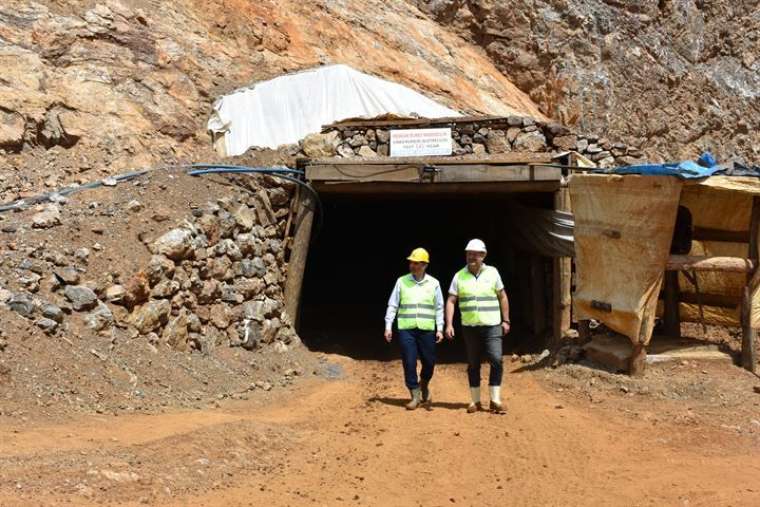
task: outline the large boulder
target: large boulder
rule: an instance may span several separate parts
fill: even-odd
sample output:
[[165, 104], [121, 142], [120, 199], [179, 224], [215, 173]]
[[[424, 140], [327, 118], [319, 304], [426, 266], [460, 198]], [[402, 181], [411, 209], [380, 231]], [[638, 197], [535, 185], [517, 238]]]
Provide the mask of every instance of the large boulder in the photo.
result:
[[190, 230], [182, 228], [176, 228], [166, 233], [155, 241], [152, 245], [152, 250], [154, 254], [161, 254], [175, 261], [185, 259], [189, 257], [192, 250], [192, 242], [193, 236]]
[[335, 131], [323, 134], [309, 134], [303, 141], [303, 151], [306, 156], [313, 159], [328, 158], [336, 156], [336, 148], [339, 142], [338, 133]]
[[89, 310], [93, 308], [97, 305], [98, 299], [94, 291], [88, 287], [83, 285], [67, 285], [64, 290], [65, 297], [70, 301], [74, 310], [78, 311]]
[[162, 299], [160, 300], [153, 300], [146, 303], [135, 310], [130, 317], [129, 322], [142, 334], [146, 334], [158, 329], [167, 322], [171, 309], [171, 305], [170, 300]]
[[162, 338], [173, 348], [184, 352], [187, 348], [189, 333], [189, 321], [187, 313], [184, 310], [179, 313], [179, 315], [169, 320], [162, 334]]
[[546, 138], [539, 130], [529, 132], [521, 132], [516, 138], [513, 145], [514, 151], [533, 152], [542, 152], [547, 150]]
[[113, 314], [107, 305], [99, 301], [96, 309], [85, 317], [85, 322], [88, 327], [96, 331], [100, 331], [108, 327], [113, 324], [114, 320]]

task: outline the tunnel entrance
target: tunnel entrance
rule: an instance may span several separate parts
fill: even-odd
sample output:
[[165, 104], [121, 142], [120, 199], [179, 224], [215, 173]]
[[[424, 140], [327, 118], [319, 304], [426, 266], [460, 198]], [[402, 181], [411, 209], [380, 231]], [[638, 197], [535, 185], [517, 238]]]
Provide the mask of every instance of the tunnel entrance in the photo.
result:
[[[319, 192], [323, 212], [324, 224], [309, 244], [294, 245], [294, 251], [308, 250], [308, 257], [289, 266], [289, 277], [297, 280], [300, 269], [303, 277], [291, 294], [296, 294], [298, 300], [294, 307], [299, 333], [306, 346], [312, 350], [343, 354], [358, 359], [388, 360], [398, 357], [398, 344], [386, 344], [383, 338], [384, 318], [388, 298], [397, 278], [408, 272], [407, 256], [416, 247], [426, 247], [432, 258], [427, 272], [439, 280], [445, 298], [454, 274], [465, 265], [464, 247], [471, 238], [482, 238], [489, 248], [486, 263], [499, 268], [510, 302], [511, 333], [505, 341], [505, 353], [539, 351], [546, 347], [554, 333], [557, 280], [556, 260], [525, 244], [513, 213], [514, 208], [551, 210], [555, 208], [562, 173], [545, 162], [539, 167], [510, 161], [503, 166], [492, 163], [481, 166], [454, 161], [448, 166], [439, 161], [434, 168], [423, 161], [407, 162], [396, 160], [369, 162], [332, 159], [305, 166], [307, 177]], [[465, 357], [458, 311], [455, 316], [456, 339], [439, 347], [440, 361], [461, 362]]]
[[[533, 206], [550, 207], [553, 203], [552, 194], [530, 193], [512, 197], [463, 195], [449, 196], [368, 196], [336, 195], [323, 197], [325, 226], [311, 247], [304, 277], [300, 321], [300, 334], [306, 345], [313, 350], [340, 353], [363, 359], [388, 359], [396, 356], [396, 347], [387, 345], [382, 336], [387, 299], [397, 278], [408, 272], [407, 257], [414, 247], [422, 246], [430, 252], [431, 262], [427, 272], [439, 280], [445, 297], [455, 273], [464, 266], [464, 246], [468, 240], [476, 237], [485, 240], [489, 250], [486, 263], [499, 268], [509, 296], [512, 330], [505, 344], [505, 351], [523, 352], [539, 350], [545, 346], [551, 297], [551, 259], [532, 254], [522, 249], [507, 220], [505, 201], [514, 199]], [[457, 339], [438, 348], [443, 360], [457, 361], [464, 358], [463, 342], [457, 325]], [[541, 305], [545, 311], [542, 323], [535, 323], [536, 305]]]

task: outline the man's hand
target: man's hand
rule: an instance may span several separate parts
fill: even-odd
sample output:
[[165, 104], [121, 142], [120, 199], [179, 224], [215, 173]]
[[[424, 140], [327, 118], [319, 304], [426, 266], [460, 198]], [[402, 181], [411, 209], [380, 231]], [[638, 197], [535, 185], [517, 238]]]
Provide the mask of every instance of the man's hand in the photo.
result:
[[447, 338], [448, 339], [452, 341], [455, 335], [454, 329], [452, 325], [448, 325], [445, 330], [445, 334]]
[[386, 329], [384, 333], [384, 337], [387, 342], [390, 343], [392, 340], [392, 330], [388, 329]]
[[505, 337], [510, 331], [511, 327], [509, 323], [504, 322], [503, 321], [501, 325], [503, 334]]
[[435, 342], [438, 343], [439, 343], [443, 340], [444, 336], [442, 332], [441, 331], [437, 331], [436, 334], [436, 338]]

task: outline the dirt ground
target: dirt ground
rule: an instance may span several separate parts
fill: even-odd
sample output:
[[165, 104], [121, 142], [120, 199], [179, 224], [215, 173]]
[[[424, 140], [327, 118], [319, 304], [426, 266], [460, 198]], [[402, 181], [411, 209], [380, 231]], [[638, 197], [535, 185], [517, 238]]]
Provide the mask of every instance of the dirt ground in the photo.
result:
[[[343, 356], [323, 355], [335, 379], [305, 375], [289, 389], [274, 390], [248, 400], [226, 400], [218, 406], [150, 415], [141, 414], [80, 416], [41, 423], [6, 418], [0, 421], [0, 505], [153, 505], [202, 506], [270, 505], [274, 506], [317, 505], [760, 505], [760, 395], [752, 391], [759, 380], [733, 366], [685, 364], [652, 367], [647, 378], [635, 381], [575, 364], [549, 370], [506, 360], [506, 415], [464, 413], [468, 394], [463, 363], [439, 365], [435, 378], [433, 409], [408, 412], [402, 407], [406, 397], [398, 362], [356, 361]], [[712, 400], [729, 391], [730, 397], [714, 406]]]

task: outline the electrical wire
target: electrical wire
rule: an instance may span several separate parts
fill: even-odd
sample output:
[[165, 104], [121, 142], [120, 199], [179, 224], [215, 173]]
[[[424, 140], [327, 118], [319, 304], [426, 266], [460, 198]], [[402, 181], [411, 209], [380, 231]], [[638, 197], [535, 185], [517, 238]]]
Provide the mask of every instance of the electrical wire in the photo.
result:
[[[234, 165], [197, 163], [189, 165], [166, 166], [161, 168], [133, 171], [117, 175], [111, 177], [118, 183], [128, 181], [158, 170], [184, 169], [189, 176], [197, 176], [211, 174], [265, 174], [292, 182], [307, 190], [313, 197], [317, 213], [317, 222], [315, 228], [315, 232], [312, 236], [312, 242], [317, 238], [324, 224], [324, 213], [322, 201], [314, 188], [302, 179], [305, 175], [304, 171], [283, 166], [265, 167], [253, 167]], [[0, 213], [23, 209], [29, 206], [52, 200], [57, 196], [65, 197], [84, 190], [92, 189], [104, 186], [103, 179], [74, 187], [67, 187], [28, 198], [15, 200], [0, 206]]]

